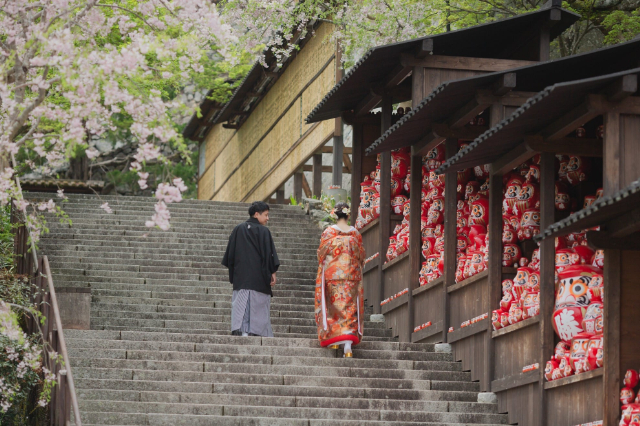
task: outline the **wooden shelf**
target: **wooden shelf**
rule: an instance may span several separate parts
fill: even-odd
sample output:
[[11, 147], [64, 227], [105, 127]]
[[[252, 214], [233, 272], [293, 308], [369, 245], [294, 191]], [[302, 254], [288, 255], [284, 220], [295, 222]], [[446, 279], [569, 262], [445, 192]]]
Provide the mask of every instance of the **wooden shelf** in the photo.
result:
[[487, 331], [490, 322], [490, 318], [487, 318], [463, 328], [459, 328], [447, 334], [447, 343], [453, 343], [473, 335]]
[[403, 305], [407, 304], [409, 300], [409, 294], [407, 293], [393, 300], [386, 304], [381, 306], [381, 314], [385, 314], [398, 308]]
[[443, 329], [443, 321], [436, 322], [437, 323], [416, 332], [413, 332], [411, 336], [411, 342], [414, 343], [440, 333], [442, 333]]
[[491, 382], [491, 392], [500, 392], [504, 391], [529, 384], [538, 382], [540, 378], [540, 369], [535, 370], [510, 376], [495, 380]]
[[517, 272], [517, 268], [511, 267], [502, 267], [502, 273], [503, 275], [508, 274], [516, 274]]
[[603, 376], [604, 372], [604, 368], [598, 368], [598, 369], [583, 373], [548, 382], [545, 382], [544, 387], [545, 390], [556, 388], [584, 381]]
[[390, 261], [382, 266], [382, 269], [385, 270], [403, 261], [404, 260], [409, 258], [409, 251], [405, 251], [407, 252], [401, 254], [401, 255]]
[[420, 294], [436, 287], [438, 287], [444, 284], [444, 277], [441, 277], [423, 286], [421, 286], [412, 290], [412, 296], [416, 296]]
[[532, 325], [540, 323], [540, 314], [535, 316], [527, 319], [514, 324], [492, 332], [492, 338], [500, 337], [513, 332], [523, 329]]
[[393, 214], [391, 215], [390, 216], [390, 220], [393, 221], [401, 221], [405, 218], [404, 217], [403, 215], [397, 215]]
[[487, 269], [473, 276], [453, 285], [449, 286], [447, 289], [447, 293], [451, 293], [459, 290], [467, 286], [475, 284], [480, 281], [488, 277], [488, 269]]
[[380, 256], [377, 257], [365, 265], [363, 272], [363, 274], [365, 274], [373, 270], [377, 269], [380, 263]]
[[378, 218], [376, 219], [375, 219], [364, 227], [359, 231], [361, 235], [362, 235], [368, 232], [379, 224], [379, 218]]

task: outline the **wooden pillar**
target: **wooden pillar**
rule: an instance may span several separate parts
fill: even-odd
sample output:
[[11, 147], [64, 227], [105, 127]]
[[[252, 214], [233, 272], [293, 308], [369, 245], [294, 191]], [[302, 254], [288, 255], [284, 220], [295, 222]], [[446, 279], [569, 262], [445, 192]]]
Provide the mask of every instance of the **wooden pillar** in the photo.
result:
[[412, 294], [413, 290], [419, 287], [419, 277], [421, 266], [421, 222], [422, 168], [422, 157], [418, 155], [412, 155], [410, 168], [411, 172], [410, 179], [410, 197], [409, 250], [409, 255], [410, 269], [409, 269], [408, 319], [407, 336], [399, 340], [404, 341], [411, 342], [411, 336], [414, 326], [414, 303]]
[[[489, 220], [487, 232], [489, 237], [488, 277], [489, 295], [489, 315], [493, 309], [498, 308], [502, 293], [501, 285], [502, 279], [502, 234], [503, 222], [502, 218], [503, 180], [502, 174], [497, 174], [492, 171], [489, 183]], [[484, 391], [491, 391], [491, 382], [494, 378], [495, 356], [495, 347], [492, 336], [492, 324], [489, 322], [486, 334], [483, 383], [485, 387]]]
[[285, 204], [285, 189], [283, 184], [276, 192], [276, 204]]
[[[545, 381], [544, 374], [544, 366], [554, 352], [554, 342], [553, 315], [555, 300], [555, 241], [552, 237], [541, 241], [540, 246], [540, 321], [539, 326], [540, 346], [539, 365], [540, 363], [539, 400], [541, 405], [540, 424], [545, 426], [548, 415], [548, 407], [544, 385]], [[541, 229], [546, 229], [555, 222], [555, 156], [551, 153], [542, 153], [540, 167], [540, 195]]]
[[[419, 277], [422, 257], [421, 250], [421, 230], [422, 190], [422, 156], [412, 154], [410, 168], [411, 172], [410, 181], [410, 216], [409, 233], [410, 237], [409, 258], [410, 263], [408, 288], [409, 288], [407, 313], [408, 317], [408, 335], [403, 340], [411, 343], [411, 337], [414, 327], [414, 311], [413, 290], [419, 287]], [[424, 67], [414, 67], [412, 78], [412, 106], [414, 107], [420, 102], [422, 98], [424, 79]]]
[[319, 152], [314, 154], [312, 158], [313, 164], [313, 168], [312, 172], [313, 178], [313, 195], [319, 198], [322, 192], [322, 154], [323, 153]]
[[[449, 298], [448, 287], [455, 284], [456, 262], [457, 230], [457, 171], [451, 169], [446, 173], [445, 182], [445, 199], [444, 248], [444, 284], [442, 287], [443, 318], [442, 341], [446, 343], [447, 339], [449, 326]], [[458, 152], [458, 139], [446, 139], [445, 144], [445, 152], [447, 160], [452, 157]]]
[[603, 144], [604, 144], [603, 171], [603, 182], [604, 196], [609, 196], [622, 189], [622, 184], [624, 171], [621, 165], [624, 164], [621, 157], [622, 153], [620, 147], [621, 147], [620, 122], [620, 113], [615, 111], [604, 114], [604, 126], [605, 132]]
[[[379, 219], [380, 245], [380, 260], [378, 269], [379, 279], [379, 300], [384, 300], [384, 280], [382, 268], [388, 247], [391, 230], [390, 218], [391, 212], [391, 153], [388, 151], [381, 154], [380, 187], [380, 215]], [[385, 132], [391, 125], [392, 113], [392, 100], [391, 96], [385, 95], [382, 100], [381, 117], [381, 134]], [[382, 308], [378, 305], [373, 307], [378, 314]]]
[[334, 120], [336, 121], [333, 142], [333, 162], [332, 185], [342, 186], [343, 155], [344, 150], [343, 149], [342, 124], [342, 120], [338, 118]]
[[606, 249], [604, 253], [604, 280], [605, 290], [603, 319], [604, 325], [604, 368], [603, 385], [604, 405], [603, 414], [604, 426], [617, 426], [621, 411], [619, 397], [622, 376], [621, 367], [621, 355], [620, 310], [622, 306], [621, 301], [621, 281], [622, 255], [621, 250]]
[[304, 171], [300, 170], [294, 173], [293, 192], [294, 197], [298, 202], [301, 200], [302, 196], [302, 188], [303, 172]]
[[[353, 123], [352, 142], [352, 163], [351, 186], [351, 225], [354, 226], [356, 221], [360, 202], [360, 192], [361, 188], [360, 183], [362, 179], [362, 171], [363, 157], [364, 153], [362, 140], [363, 136], [363, 125], [361, 124]], [[368, 256], [370, 256], [374, 253], [369, 253]]]

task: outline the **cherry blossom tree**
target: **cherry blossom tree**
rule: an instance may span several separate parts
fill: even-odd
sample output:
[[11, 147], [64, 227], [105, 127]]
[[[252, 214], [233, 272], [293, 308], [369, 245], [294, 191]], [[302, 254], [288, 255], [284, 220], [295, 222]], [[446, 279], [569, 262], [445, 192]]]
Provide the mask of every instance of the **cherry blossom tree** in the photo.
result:
[[[144, 166], [151, 162], [165, 162], [161, 147], [168, 145], [182, 153], [185, 161], [190, 161], [174, 116], [190, 114], [176, 99], [175, 93], [186, 84], [213, 85], [215, 81], [224, 82], [242, 61], [243, 55], [234, 29], [223, 22], [215, 4], [209, 0], [0, 0], [0, 157], [11, 160], [11, 167], [0, 172], [0, 204], [6, 205], [12, 198], [17, 208], [27, 213], [27, 223], [35, 240], [45, 228], [42, 212], [63, 213], [53, 200], [33, 206], [23, 198], [15, 177], [27, 169], [53, 175], [57, 167], [75, 155], [85, 155], [91, 160], [98, 152], [89, 146], [90, 138], [125, 129], [139, 147], [130, 168], [138, 174], [140, 187], [145, 188], [148, 175]], [[180, 178], [170, 180], [156, 190], [156, 213], [146, 225], [168, 230], [170, 215], [165, 205], [180, 201], [186, 187]], [[106, 202], [101, 208], [110, 212]], [[221, 96], [220, 91], [214, 91], [214, 96]]]

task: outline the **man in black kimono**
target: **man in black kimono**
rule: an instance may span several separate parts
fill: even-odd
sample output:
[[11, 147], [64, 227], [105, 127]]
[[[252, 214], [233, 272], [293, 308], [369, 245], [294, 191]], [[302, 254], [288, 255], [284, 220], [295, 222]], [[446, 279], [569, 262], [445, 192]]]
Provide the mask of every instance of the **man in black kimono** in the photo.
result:
[[270, 299], [272, 295], [272, 288], [276, 282], [276, 272], [280, 265], [270, 231], [266, 226], [269, 219], [269, 206], [264, 202], [258, 201], [251, 204], [249, 211], [250, 219], [236, 226], [231, 234], [222, 264], [229, 269], [229, 280], [233, 284], [231, 329], [233, 335], [274, 337], [270, 321]]

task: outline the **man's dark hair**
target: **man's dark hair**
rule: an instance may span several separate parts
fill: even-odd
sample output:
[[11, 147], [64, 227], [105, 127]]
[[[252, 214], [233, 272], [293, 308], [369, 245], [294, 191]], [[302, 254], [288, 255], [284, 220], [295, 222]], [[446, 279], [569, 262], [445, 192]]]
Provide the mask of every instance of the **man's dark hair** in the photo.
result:
[[262, 201], [254, 201], [249, 208], [249, 215], [250, 217], [254, 217], [255, 213], [260, 213], [260, 214], [264, 212], [270, 210], [270, 208], [268, 204]]

